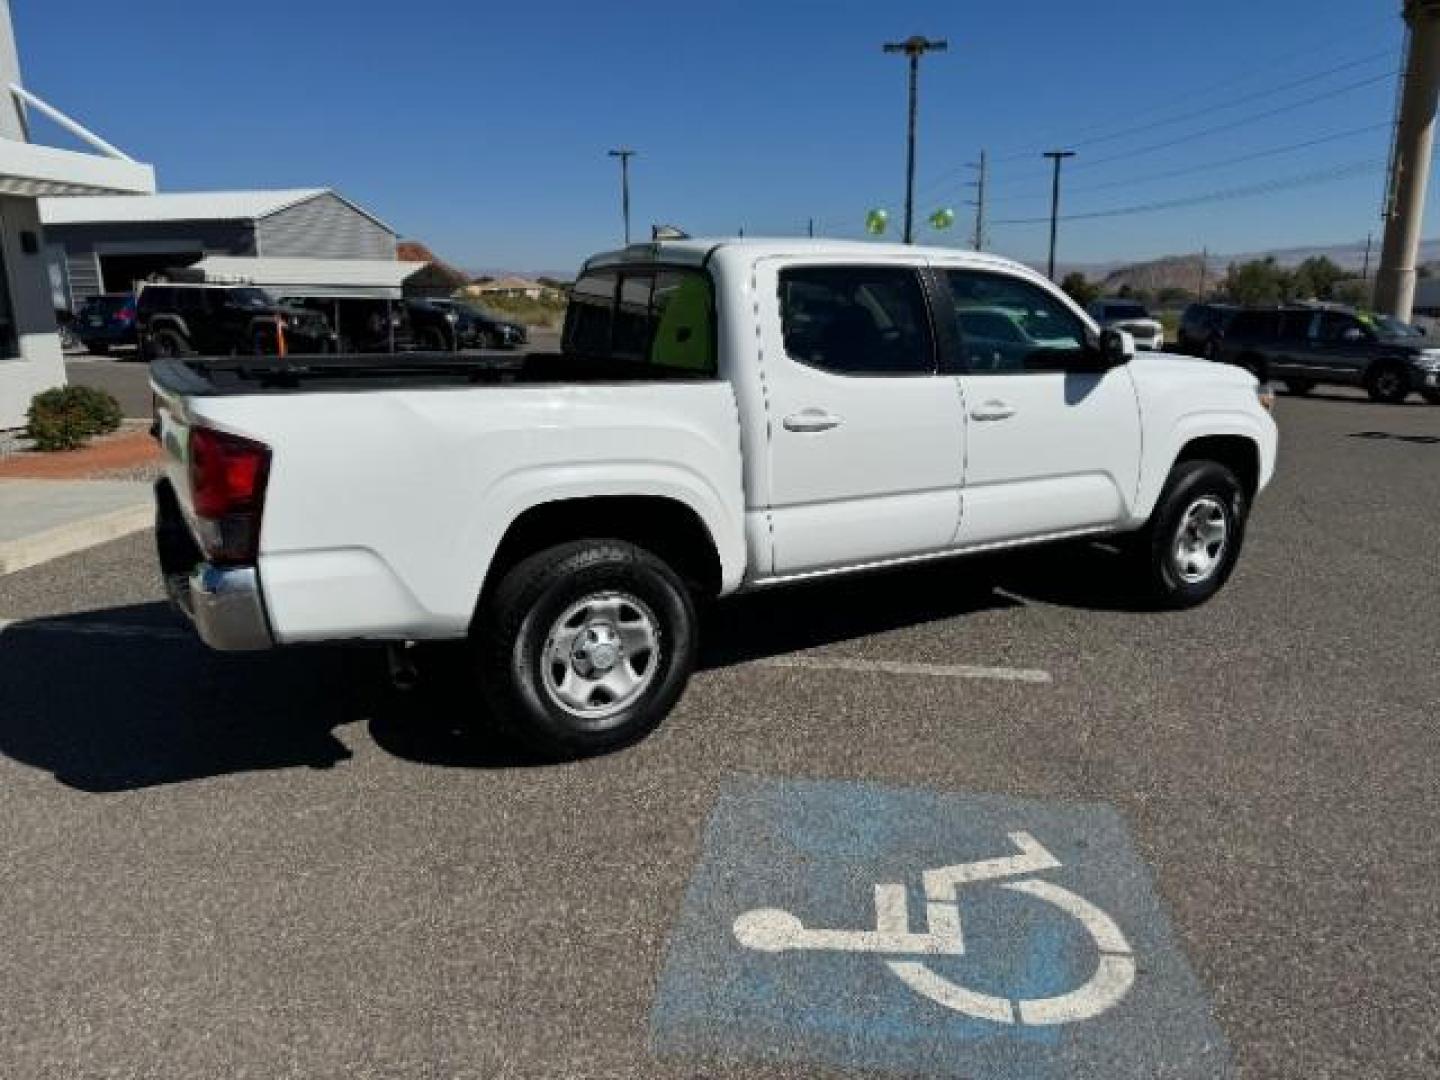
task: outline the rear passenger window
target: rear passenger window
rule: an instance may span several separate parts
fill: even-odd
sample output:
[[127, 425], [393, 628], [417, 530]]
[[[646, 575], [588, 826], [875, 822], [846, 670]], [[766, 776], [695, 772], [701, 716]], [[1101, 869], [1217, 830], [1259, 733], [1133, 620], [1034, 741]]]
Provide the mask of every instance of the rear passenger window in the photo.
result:
[[876, 375], [881, 376], [934, 374], [935, 354], [924, 294], [915, 270], [902, 267], [866, 266], [793, 267], [781, 272], [779, 286], [782, 327], [787, 354], [797, 362], [832, 373], [853, 376]]
[[575, 285], [567, 312], [562, 346], [564, 353], [601, 361], [621, 361], [681, 374], [711, 376], [717, 373], [712, 292], [709, 277], [702, 271], [663, 267], [648, 267], [632, 269], [607, 269], [584, 274]]

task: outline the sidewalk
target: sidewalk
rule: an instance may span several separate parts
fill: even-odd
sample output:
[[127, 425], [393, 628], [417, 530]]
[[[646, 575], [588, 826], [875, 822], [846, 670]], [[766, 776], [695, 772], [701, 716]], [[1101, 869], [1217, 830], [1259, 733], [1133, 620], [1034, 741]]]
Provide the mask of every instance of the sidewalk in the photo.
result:
[[145, 529], [152, 524], [154, 511], [150, 484], [140, 481], [0, 479], [0, 576], [29, 567]]

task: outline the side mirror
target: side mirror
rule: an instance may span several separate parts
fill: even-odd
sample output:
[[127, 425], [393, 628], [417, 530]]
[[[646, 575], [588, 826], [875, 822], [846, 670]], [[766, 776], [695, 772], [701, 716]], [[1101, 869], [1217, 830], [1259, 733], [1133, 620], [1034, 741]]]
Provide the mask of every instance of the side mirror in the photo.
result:
[[1099, 352], [1107, 366], [1119, 366], [1130, 362], [1134, 357], [1136, 352], [1134, 338], [1128, 331], [1108, 328], [1101, 331], [1099, 342]]

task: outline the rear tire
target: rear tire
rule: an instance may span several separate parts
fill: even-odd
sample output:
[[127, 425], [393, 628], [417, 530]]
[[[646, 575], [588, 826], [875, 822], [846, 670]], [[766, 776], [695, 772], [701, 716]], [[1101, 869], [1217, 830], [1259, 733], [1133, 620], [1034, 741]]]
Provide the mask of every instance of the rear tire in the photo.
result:
[[1315, 384], [1312, 380], [1287, 378], [1283, 380], [1285, 387], [1290, 394], [1298, 396], [1302, 396], [1310, 393], [1313, 389]]
[[1223, 587], [1233, 570], [1243, 543], [1249, 504], [1243, 485], [1231, 470], [1215, 461], [1181, 461], [1173, 469], [1151, 519], [1129, 547], [1152, 600], [1162, 608], [1181, 609], [1203, 604]]
[[1389, 404], [1398, 404], [1404, 401], [1410, 391], [1408, 375], [1401, 366], [1393, 363], [1378, 364], [1366, 377], [1366, 390], [1373, 401]]
[[1440, 388], [1426, 388], [1419, 391], [1421, 396], [1428, 404], [1433, 405], [1440, 406]]
[[696, 614], [692, 597], [674, 570], [646, 550], [618, 540], [585, 540], [550, 548], [527, 558], [508, 571], [480, 611], [473, 644], [485, 700], [499, 725], [538, 753], [552, 759], [583, 757], [614, 750], [642, 739], [662, 722], [685, 688], [695, 663], [697, 648]]

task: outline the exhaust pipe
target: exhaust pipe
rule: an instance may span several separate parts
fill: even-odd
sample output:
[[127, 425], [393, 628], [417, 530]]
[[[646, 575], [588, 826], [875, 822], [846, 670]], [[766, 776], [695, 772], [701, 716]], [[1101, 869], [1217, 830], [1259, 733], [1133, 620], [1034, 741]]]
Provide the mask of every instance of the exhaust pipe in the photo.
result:
[[401, 643], [388, 645], [386, 650], [388, 675], [392, 687], [399, 692], [406, 693], [412, 691], [418, 686], [420, 679], [419, 671], [414, 659], [414, 641], [408, 641]]

